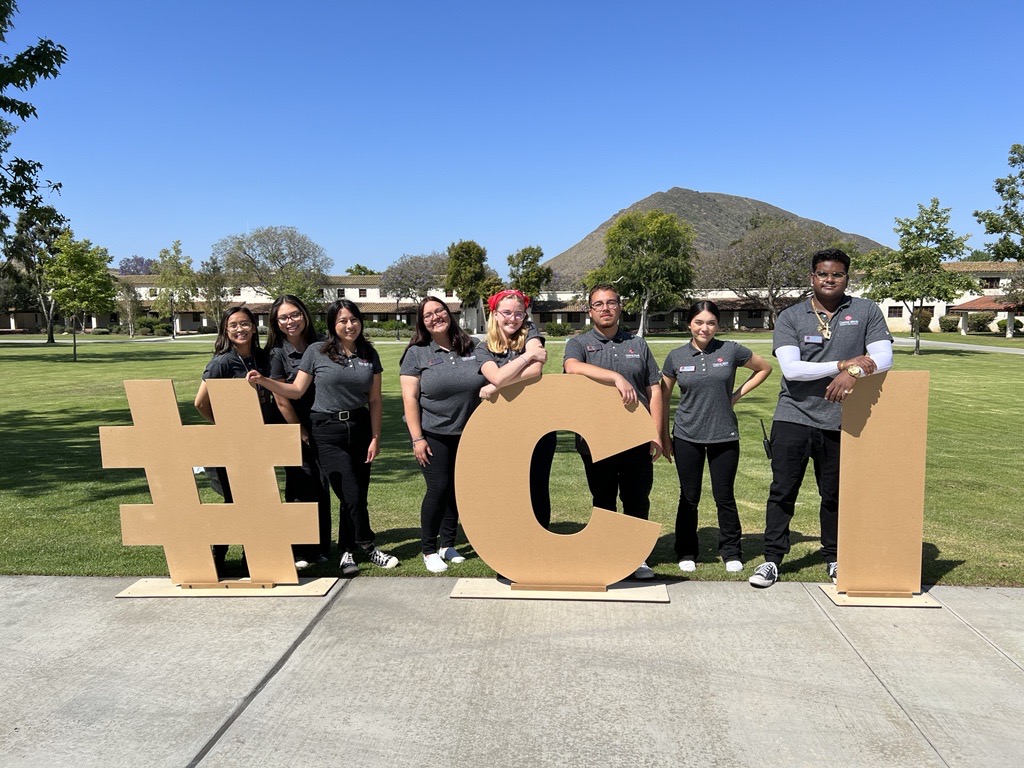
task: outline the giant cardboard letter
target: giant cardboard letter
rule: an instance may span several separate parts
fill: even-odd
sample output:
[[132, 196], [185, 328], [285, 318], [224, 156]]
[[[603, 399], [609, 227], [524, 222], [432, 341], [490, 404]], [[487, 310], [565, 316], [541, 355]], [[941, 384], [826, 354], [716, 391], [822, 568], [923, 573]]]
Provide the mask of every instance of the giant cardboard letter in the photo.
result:
[[616, 389], [576, 375], [558, 375], [502, 389], [494, 401], [483, 402], [469, 421], [462, 436], [456, 464], [455, 479], [463, 528], [476, 551], [490, 566], [515, 582], [513, 588], [600, 591], [631, 574], [653, 549], [662, 526], [594, 507], [589, 524], [576, 534], [558, 535], [541, 528], [532, 511], [528, 478], [533, 449], [542, 435], [557, 430], [573, 431], [584, 436], [596, 461], [657, 438], [653, 423], [643, 405], [625, 408]]

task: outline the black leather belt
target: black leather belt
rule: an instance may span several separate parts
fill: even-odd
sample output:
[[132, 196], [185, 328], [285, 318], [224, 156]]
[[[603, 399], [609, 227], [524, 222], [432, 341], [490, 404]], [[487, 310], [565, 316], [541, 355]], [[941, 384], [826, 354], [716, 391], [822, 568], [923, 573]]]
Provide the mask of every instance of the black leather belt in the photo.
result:
[[368, 408], [364, 406], [360, 408], [352, 410], [327, 413], [323, 412], [311, 412], [310, 419], [313, 424], [320, 424], [337, 421], [338, 422], [345, 422], [368, 416]]

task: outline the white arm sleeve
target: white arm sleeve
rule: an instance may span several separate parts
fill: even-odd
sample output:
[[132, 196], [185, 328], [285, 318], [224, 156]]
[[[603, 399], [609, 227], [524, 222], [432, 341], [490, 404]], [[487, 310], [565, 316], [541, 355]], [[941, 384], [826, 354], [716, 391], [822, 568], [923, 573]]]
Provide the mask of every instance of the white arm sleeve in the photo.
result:
[[800, 349], [796, 346], [780, 346], [775, 351], [775, 355], [779, 362], [784, 377], [791, 381], [809, 381], [838, 375], [838, 361], [817, 363], [800, 360]]
[[[793, 381], [810, 381], [837, 375], [839, 371], [838, 366], [839, 361], [815, 363], [800, 360], [800, 351], [798, 346], [781, 346], [775, 350], [775, 355], [779, 362], [784, 378]], [[867, 345], [867, 353], [877, 364], [876, 374], [889, 370], [893, 363], [892, 343], [887, 340], [881, 340]]]
[[880, 340], [867, 345], [866, 349], [868, 356], [874, 360], [877, 366], [875, 373], [881, 373], [890, 369], [893, 364], [893, 351], [892, 342], [888, 340]]

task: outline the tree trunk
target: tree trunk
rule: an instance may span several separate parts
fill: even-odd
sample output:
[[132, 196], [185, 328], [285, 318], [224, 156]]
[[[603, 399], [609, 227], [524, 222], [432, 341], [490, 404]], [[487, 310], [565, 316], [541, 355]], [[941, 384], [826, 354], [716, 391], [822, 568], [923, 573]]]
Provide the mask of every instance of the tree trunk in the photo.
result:
[[47, 326], [47, 339], [46, 343], [51, 344], [55, 344], [54, 331], [55, 307], [53, 300], [48, 300], [46, 296], [42, 296], [40, 305], [43, 310]]
[[399, 316], [400, 302], [400, 298], [396, 300], [396, 341], [400, 339], [400, 322], [398, 318]]
[[639, 335], [642, 339], [646, 336], [648, 329], [648, 312], [650, 300], [650, 290], [645, 290], [642, 302], [639, 327]]
[[1016, 313], [1012, 310], [1007, 311], [1007, 317], [1005, 337], [1008, 338], [1013, 338], [1014, 334], [1014, 326]]
[[73, 362], [77, 362], [77, 335], [75, 323], [75, 318], [72, 316], [71, 320], [73, 340]]

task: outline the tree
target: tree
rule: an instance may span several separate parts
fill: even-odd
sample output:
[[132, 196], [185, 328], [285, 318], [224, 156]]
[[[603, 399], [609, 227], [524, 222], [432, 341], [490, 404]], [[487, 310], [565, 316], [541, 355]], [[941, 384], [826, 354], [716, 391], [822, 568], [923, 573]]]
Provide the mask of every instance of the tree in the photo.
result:
[[175, 240], [170, 249], [162, 249], [159, 254], [156, 283], [157, 294], [152, 306], [159, 314], [169, 316], [171, 321], [172, 338], [176, 338], [178, 326], [177, 312], [191, 309], [194, 305], [196, 291], [195, 276], [191, 266], [192, 262], [190, 257], [183, 255], [180, 240]]
[[[385, 269], [381, 276], [379, 287], [381, 294], [393, 296], [396, 302], [396, 314], [399, 310], [402, 299], [417, 301], [426, 297], [432, 288], [438, 285], [446, 268], [447, 256], [437, 251], [429, 254], [419, 255], [404, 255]], [[399, 332], [396, 327], [396, 338], [399, 338]]]
[[54, 298], [64, 314], [69, 318], [73, 336], [73, 360], [77, 362], [77, 337], [76, 324], [78, 316], [90, 312], [94, 313], [108, 311], [113, 307], [116, 288], [108, 267], [111, 258], [105, 248], [94, 246], [89, 240], [75, 241], [71, 230], [66, 230], [55, 241], [56, 255], [45, 266], [45, 276]]
[[[38, 115], [33, 104], [10, 95], [10, 89], [23, 92], [28, 91], [41, 79], [57, 78], [61, 67], [67, 60], [66, 48], [47, 39], [40, 38], [37, 43], [11, 56], [0, 55], [0, 114], [25, 121]], [[10, 221], [9, 210], [26, 211], [43, 206], [42, 191], [59, 189], [59, 185], [49, 181], [40, 182], [39, 176], [42, 166], [39, 162], [9, 156], [13, 135], [18, 127], [5, 117], [0, 117], [0, 235], [6, 236]], [[6, 43], [7, 34], [13, 26], [13, 17], [17, 10], [16, 0], [0, 0], [0, 43]]]
[[485, 268], [485, 276], [479, 287], [480, 291], [481, 297], [486, 298], [491, 296], [507, 287], [496, 270], [488, 265]]
[[220, 259], [232, 277], [234, 287], [245, 285], [261, 290], [271, 297], [292, 294], [298, 296], [314, 312], [323, 306], [322, 286], [331, 263], [323, 248], [292, 226], [269, 226], [254, 229], [248, 233], [228, 236], [213, 245], [213, 255]]
[[152, 259], [144, 258], [137, 255], [122, 259], [119, 263], [118, 268], [118, 275], [152, 275], [156, 274], [159, 266], [159, 261]]
[[1003, 261], [1009, 260], [1024, 261], [1024, 144], [1013, 144], [1010, 149], [1008, 161], [1011, 168], [1018, 170], [1002, 178], [997, 178], [994, 183], [994, 189], [1002, 200], [1002, 206], [996, 211], [974, 211], [974, 215], [978, 222], [984, 225], [986, 234], [993, 234], [1001, 236], [994, 242], [987, 244], [986, 248], [994, 260]]
[[209, 260], [201, 262], [200, 269], [194, 273], [195, 289], [195, 298], [205, 304], [205, 313], [216, 325], [227, 307], [231, 294], [231, 282], [230, 277], [221, 259], [216, 256], [212, 256]]
[[6, 271], [18, 275], [18, 279], [28, 286], [33, 298], [33, 303], [44, 317], [48, 343], [55, 343], [53, 327], [57, 311], [57, 304], [46, 277], [46, 267], [57, 255], [56, 240], [65, 231], [66, 219], [51, 206], [39, 206], [21, 211], [16, 222], [14, 236], [7, 240], [5, 249], [7, 257]]
[[[968, 236], [958, 236], [949, 228], [950, 208], [939, 208], [939, 200], [934, 197], [928, 207], [918, 203], [918, 215], [914, 218], [896, 218], [894, 230], [899, 238], [899, 250], [881, 249], [873, 251], [859, 259], [860, 282], [865, 287], [864, 296], [875, 301], [891, 298], [904, 304], [914, 318], [927, 301], [951, 301], [964, 292], [978, 289], [978, 283], [968, 276], [946, 270], [943, 266], [943, 261], [960, 258], [966, 251]], [[920, 324], [914, 321], [915, 354], [920, 354]]]
[[463, 306], [462, 321], [465, 325], [467, 314], [466, 309], [475, 307], [483, 295], [487, 278], [486, 266], [486, 249], [471, 240], [462, 240], [451, 243], [447, 250], [446, 282], [445, 286], [446, 290], [452, 291], [458, 295]]
[[137, 326], [137, 320], [142, 315], [142, 301], [134, 284], [117, 278], [115, 300], [120, 317], [122, 328], [127, 327], [130, 338], [134, 338]]
[[644, 336], [648, 330], [649, 319], [652, 311], [672, 308], [691, 287], [693, 274], [691, 264], [695, 234], [691, 226], [674, 215], [660, 210], [652, 210], [644, 213], [634, 212], [621, 215], [605, 234], [607, 258], [603, 265], [586, 276], [585, 281], [588, 288], [600, 283], [614, 284], [623, 300], [623, 309], [640, 315], [639, 335]]
[[356, 263], [345, 270], [346, 274], [356, 276], [375, 275], [379, 273], [360, 263]]
[[818, 224], [807, 224], [780, 218], [757, 217], [751, 220], [751, 228], [746, 234], [721, 252], [702, 255], [700, 266], [700, 284], [707, 287], [725, 288], [768, 308], [771, 324], [774, 328], [778, 314], [792, 302], [793, 298], [806, 295], [811, 256], [815, 251], [828, 247], [842, 247], [851, 257], [856, 255], [856, 249], [840, 241], [840, 233], [833, 228]]
[[540, 261], [543, 257], [543, 252], [540, 246], [528, 246], [508, 256], [509, 274], [511, 285], [522, 292], [531, 297], [536, 297], [545, 286], [551, 282], [553, 275], [551, 268], [540, 266]]

